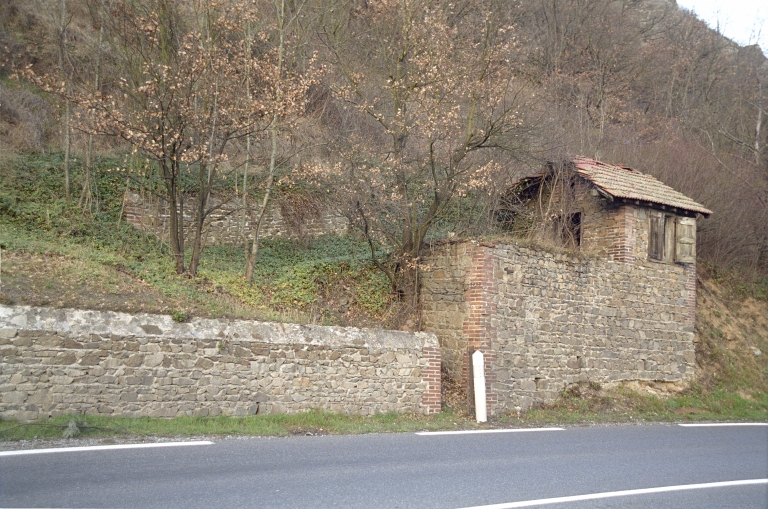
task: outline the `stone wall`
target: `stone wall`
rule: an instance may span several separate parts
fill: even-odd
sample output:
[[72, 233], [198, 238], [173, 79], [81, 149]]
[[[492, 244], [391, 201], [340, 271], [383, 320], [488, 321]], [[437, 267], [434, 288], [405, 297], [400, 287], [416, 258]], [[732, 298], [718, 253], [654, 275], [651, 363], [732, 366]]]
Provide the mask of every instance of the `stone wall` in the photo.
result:
[[[261, 227], [261, 238], [283, 237], [288, 238], [309, 238], [327, 235], [344, 235], [348, 230], [349, 225], [347, 219], [335, 211], [328, 209], [321, 210], [316, 214], [308, 214], [300, 224], [294, 224], [283, 217], [280, 207], [274, 204], [270, 205]], [[208, 216], [204, 233], [204, 241], [206, 245], [237, 245], [242, 243], [243, 229], [248, 238], [252, 238], [255, 225], [255, 211], [246, 214], [244, 228], [238, 203], [227, 201], [220, 197], [212, 197], [212, 202], [220, 207]], [[125, 198], [124, 213], [126, 221], [146, 233], [150, 233], [159, 238], [167, 238], [170, 221], [167, 203], [149, 195], [145, 196], [138, 193], [127, 193]], [[194, 218], [185, 210], [185, 229], [189, 230]]]
[[44, 308], [0, 306], [0, 414], [3, 418], [34, 419], [66, 413], [166, 417], [181, 415], [247, 415], [257, 413], [292, 413], [317, 408], [338, 412], [364, 414], [394, 411], [428, 414], [440, 412], [440, 355], [437, 340], [433, 334], [230, 320], [196, 319], [189, 323], [176, 323], [169, 316]]
[[[631, 262], [644, 259], [648, 249], [648, 234], [649, 224], [648, 209], [630, 204], [610, 200], [600, 195], [593, 184], [580, 177], [575, 177], [569, 190], [569, 197], [567, 201], [567, 213], [580, 213], [581, 222], [580, 226], [581, 240], [579, 247], [580, 251], [599, 257], [606, 257], [620, 261]], [[533, 240], [540, 244], [557, 246], [563, 245], [562, 234], [550, 227], [541, 224], [539, 228], [533, 230]], [[556, 208], [561, 199], [558, 187], [550, 199], [554, 203], [552, 214], [563, 213]], [[536, 200], [531, 200], [527, 203], [530, 208], [536, 207]]]
[[463, 242], [443, 245], [431, 251], [428, 256], [429, 269], [420, 274], [422, 314], [424, 329], [434, 333], [438, 337], [443, 357], [443, 367], [453, 379], [461, 378], [462, 357], [468, 344], [462, 328], [468, 315], [468, 303], [465, 297], [469, 283], [467, 276], [472, 264], [472, 244]]
[[[436, 247], [425, 259], [426, 263], [440, 268], [422, 275], [424, 323], [439, 336], [447, 370], [455, 376], [460, 373], [466, 384], [466, 352], [468, 347], [482, 350], [486, 357], [488, 405], [491, 414], [554, 400], [568, 384], [581, 381], [606, 382], [625, 380], [650, 380], [688, 383], [693, 375], [694, 359], [695, 266], [634, 259], [634, 263], [564, 252], [551, 252], [510, 244], [486, 244], [468, 242], [464, 244]], [[434, 263], [432, 259], [452, 261]]]

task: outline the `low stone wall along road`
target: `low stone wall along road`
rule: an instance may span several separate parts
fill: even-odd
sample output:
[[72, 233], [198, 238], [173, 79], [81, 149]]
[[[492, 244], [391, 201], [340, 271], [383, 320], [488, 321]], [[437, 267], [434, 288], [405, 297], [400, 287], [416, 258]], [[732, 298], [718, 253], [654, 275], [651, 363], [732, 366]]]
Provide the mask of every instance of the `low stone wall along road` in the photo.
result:
[[440, 412], [440, 351], [434, 334], [234, 320], [196, 319], [188, 323], [175, 323], [170, 316], [45, 308], [0, 306], [0, 418], [35, 419], [64, 414], [89, 414], [161, 417], [223, 415], [243, 416], [259, 413], [294, 413], [316, 408], [337, 412], [369, 415], [378, 412], [408, 412], [424, 414]]

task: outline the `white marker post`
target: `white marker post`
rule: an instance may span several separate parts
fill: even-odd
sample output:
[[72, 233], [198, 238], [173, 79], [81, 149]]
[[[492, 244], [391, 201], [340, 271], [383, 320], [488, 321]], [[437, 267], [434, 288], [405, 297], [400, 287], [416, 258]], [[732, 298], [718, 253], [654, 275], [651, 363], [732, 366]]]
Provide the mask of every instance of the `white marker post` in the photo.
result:
[[475, 402], [476, 418], [477, 422], [487, 422], [486, 394], [484, 368], [484, 355], [480, 350], [474, 352], [472, 356], [474, 394]]

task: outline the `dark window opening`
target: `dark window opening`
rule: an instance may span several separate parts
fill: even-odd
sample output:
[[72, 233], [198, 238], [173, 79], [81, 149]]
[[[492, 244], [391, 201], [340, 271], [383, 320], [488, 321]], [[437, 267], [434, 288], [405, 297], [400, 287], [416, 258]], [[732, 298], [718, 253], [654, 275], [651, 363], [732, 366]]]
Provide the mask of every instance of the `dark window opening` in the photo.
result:
[[565, 245], [576, 247], [581, 245], [581, 213], [579, 212], [567, 215], [562, 231], [563, 235], [563, 241]]

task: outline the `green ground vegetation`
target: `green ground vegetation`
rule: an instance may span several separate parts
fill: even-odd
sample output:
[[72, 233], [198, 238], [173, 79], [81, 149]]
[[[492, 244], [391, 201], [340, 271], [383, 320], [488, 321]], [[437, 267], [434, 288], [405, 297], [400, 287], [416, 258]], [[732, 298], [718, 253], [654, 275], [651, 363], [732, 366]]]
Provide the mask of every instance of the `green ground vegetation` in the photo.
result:
[[[168, 246], [155, 238], [144, 235], [120, 219], [123, 194], [127, 186], [135, 185], [120, 172], [111, 170], [123, 162], [118, 158], [101, 158], [92, 174], [93, 199], [89, 208], [63, 200], [60, 154], [45, 155], [22, 155], [0, 163], [0, 238], [5, 260], [0, 298], [7, 303], [168, 313], [183, 321], [195, 316], [240, 318], [347, 325], [386, 325], [394, 314], [388, 281], [371, 263], [367, 244], [354, 237], [325, 237], [302, 243], [284, 239], [263, 239], [252, 286], [244, 282], [245, 256], [243, 247], [209, 246], [203, 252], [200, 272], [194, 279], [176, 274]], [[73, 169], [73, 180], [83, 179], [83, 169], [77, 162]]]
[[467, 420], [448, 411], [432, 416], [423, 416], [389, 413], [370, 416], [344, 415], [316, 410], [292, 415], [281, 414], [240, 417], [179, 417], [171, 419], [153, 418], [129, 418], [94, 416], [62, 416], [34, 423], [0, 422], [0, 440], [17, 440], [100, 437], [149, 437], [242, 435], [271, 436], [377, 433], [392, 432], [408, 432], [428, 430], [460, 429], [469, 425]]
[[695, 383], [689, 390], [673, 396], [653, 394], [624, 385], [602, 390], [598, 384], [581, 384], [567, 389], [556, 402], [524, 412], [519, 419], [512, 413], [502, 418], [502, 422], [512, 422], [550, 424], [617, 423], [647, 422], [742, 421], [768, 421], [768, 394], [761, 393], [752, 398], [718, 388], [707, 392]]

